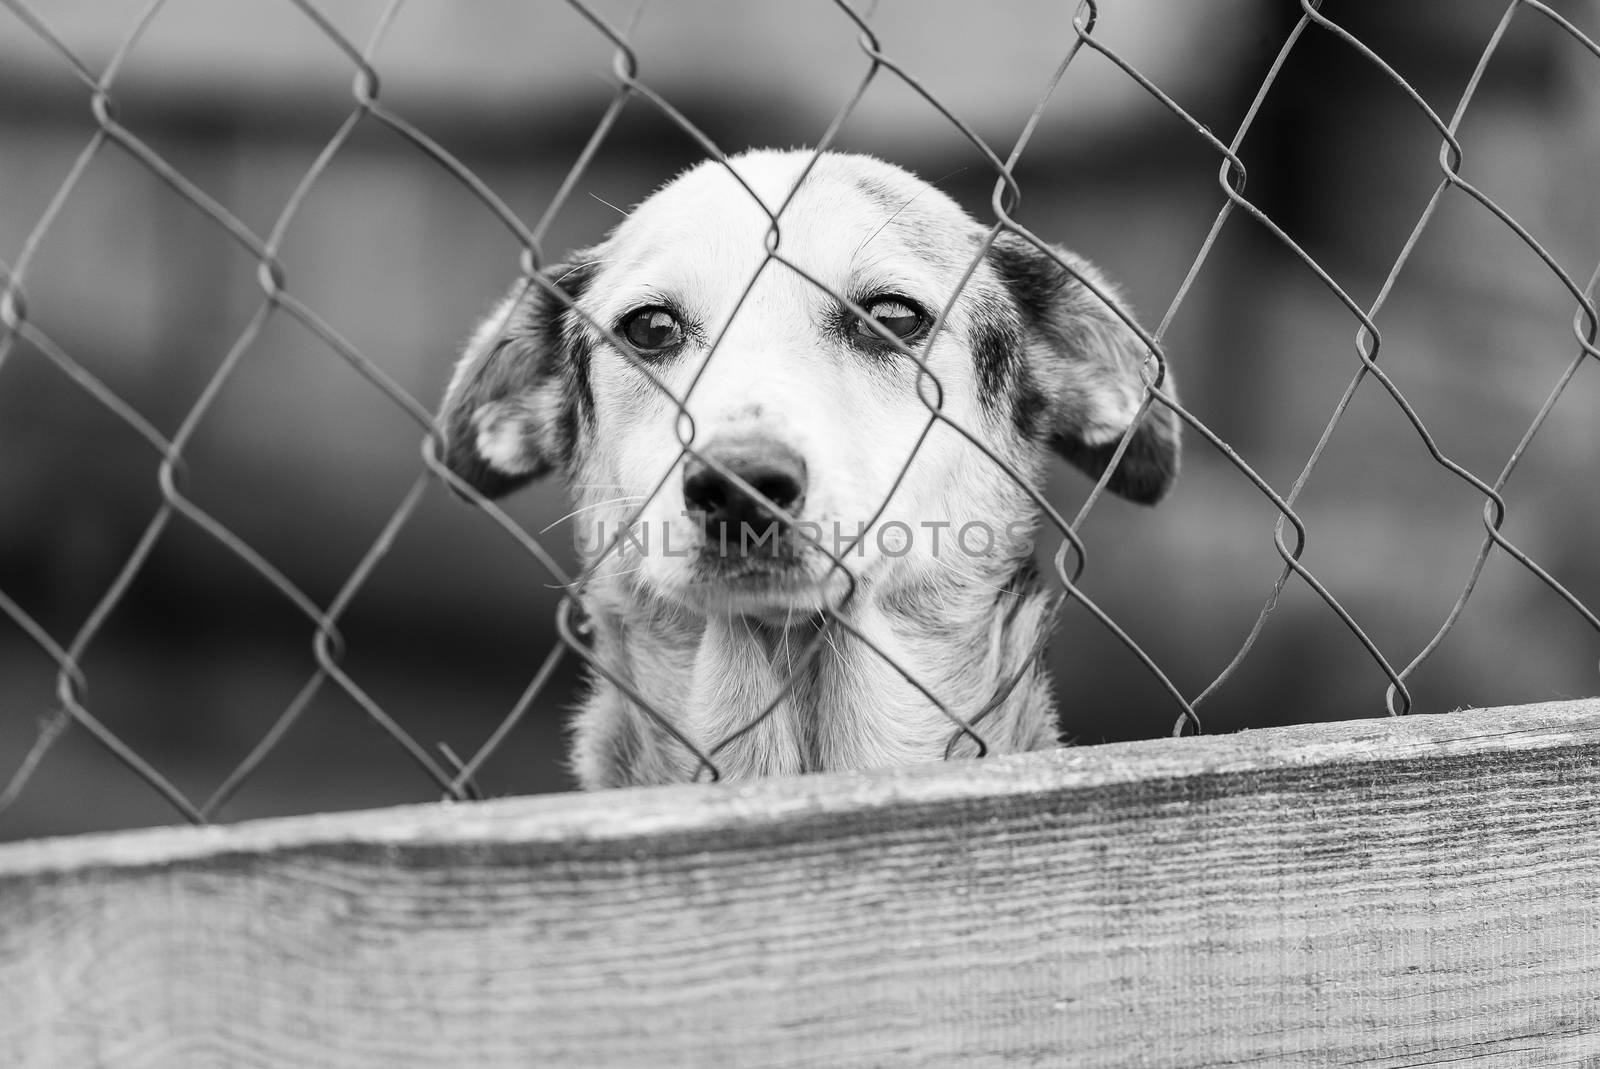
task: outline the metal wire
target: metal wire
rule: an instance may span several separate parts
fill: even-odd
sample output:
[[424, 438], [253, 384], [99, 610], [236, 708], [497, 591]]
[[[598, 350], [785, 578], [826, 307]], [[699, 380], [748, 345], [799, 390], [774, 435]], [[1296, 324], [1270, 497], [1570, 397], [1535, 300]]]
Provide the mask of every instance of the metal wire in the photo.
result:
[[[911, 349], [785, 254], [782, 225], [790, 200], [769, 210], [730, 166], [729, 173], [768, 218], [764, 257], [744, 286], [735, 313], [767, 271], [789, 272], [848, 308], [914, 367], [926, 418], [893, 483], [858, 537], [878, 525], [932, 429], [945, 425], [1023, 489], [1057, 540], [1051, 568], [1065, 612], [1083, 611], [1134, 657], [1176, 707], [1174, 735], [1200, 731], [1199, 711], [1251, 656], [1291, 580], [1302, 583], [1363, 649], [1384, 694], [1382, 711], [1401, 715], [1415, 706], [1408, 682], [1455, 628], [1495, 548], [1560, 598], [1597, 635], [1600, 617], [1553, 574], [1505, 536], [1509, 484], [1526, 452], [1584, 364], [1599, 357], [1595, 295], [1600, 266], [1583, 286], [1523, 224], [1465, 175], [1461, 125], [1507, 32], [1520, 15], [1600, 60], [1600, 48], [1572, 22], [1537, 0], [1512, 0], [1486, 43], [1448, 122], [1378, 52], [1306, 0], [1230, 139], [1223, 140], [1096, 34], [1097, 4], [1083, 0], [1072, 19], [1070, 39], [1016, 139], [1003, 156], [887, 49], [865, 15], [843, 0], [831, 0], [842, 31], [855, 33], [864, 68], [819, 136], [804, 172], [809, 173], [879, 81], [898, 82], [951, 125], [993, 175], [992, 225], [932, 326], [933, 337]], [[404, 1], [390, 0], [362, 47], [350, 42], [311, 0], [289, 1], [341, 54], [352, 70], [351, 109], [289, 194], [266, 236], [259, 235], [117, 117], [118, 74], [166, 5], [156, 0], [142, 10], [99, 74], [24, 0], [0, 2], [83, 87], [96, 128], [29, 231], [13, 264], [0, 263], [0, 369], [20, 346], [36, 353], [146, 443], [161, 501], [117, 573], [70, 636], [61, 641], [2, 589], [0, 614], [55, 665], [57, 702], [0, 793], [1, 812], [25, 790], [51, 748], [77, 724], [190, 821], [211, 821], [257, 771], [330, 681], [360, 708], [446, 798], [478, 797], [475, 777], [545, 693], [565, 657], [572, 653], [626, 694], [680, 747], [693, 779], [718, 779], [720, 754], [775, 713], [808, 665], [836, 635], [847, 635], [882, 660], [950, 722], [949, 756], [964, 739], [980, 757], [989, 750], [982, 723], [1044, 654], [1036, 648], [986, 706], [967, 719], [850, 621], [858, 581], [844, 563], [851, 546], [830, 548], [802, 533], [844, 576], [845, 592], [828, 607], [779, 691], [723, 739], [694, 739], [590, 651], [581, 620], [585, 587], [667, 482], [664, 474], [603, 550], [569, 576], [539, 539], [445, 468], [430, 406], [413, 397], [318, 313], [278, 257], [285, 236], [313, 191], [362, 125], [386, 127], [455, 180], [519, 244], [524, 282], [577, 309], [559, 282], [543, 276], [546, 237], [630, 105], [649, 107], [726, 167], [728, 156], [687, 114], [648, 84], [632, 40], [636, 25], [618, 29], [581, 0], [568, 3], [610, 49], [615, 87], [592, 133], [531, 227], [481, 178], [429, 134], [382, 102], [376, 56]], [[263, 553], [184, 493], [186, 454], [223, 388], [252, 353], [270, 320], [294, 320], [417, 426], [423, 441], [416, 478], [329, 603], [322, 605]], [[24, 293], [32, 265], [92, 162], [114, 147], [174, 192], [253, 260], [260, 294], [253, 312], [169, 437], [64, 349], [30, 317]], [[263, 735], [202, 800], [190, 797], [94, 714], [84, 660], [174, 522], [202, 532], [261, 578], [305, 619], [316, 667]], [[339, 623], [408, 524], [434, 479], [472, 501], [563, 594], [554, 622], [560, 638], [496, 728], [466, 761], [443, 743], [433, 750], [412, 736], [346, 669]], [[976, 271], [1002, 234], [1029, 243], [1102, 301], [1148, 350], [1139, 415], [1072, 520], [946, 410], [944, 384], [923, 359]], [[1081, 529], [1102, 497], [1138, 426], [1158, 408], [1165, 408], [1252, 487], [1276, 512], [1271, 534], [1282, 565], [1253, 624], [1215, 677], [1189, 696], [1130, 630], [1088, 596], [1081, 585], [1090, 560]], [[1511, 233], [1572, 297], [1577, 348], [1498, 474], [1488, 480], [1447, 455], [1412, 403], [1380, 363], [1380, 316], [1422, 236], [1450, 197], [1463, 198]], [[1219, 210], [1155, 331], [1146, 331], [1121, 305], [1015, 218], [1023, 192], [1016, 170], [1070, 66], [1101, 62], [1140, 88], [1218, 159]], [[1440, 178], [1373, 301], [1364, 306], [1245, 192], [1247, 175], [1241, 154], [1291, 54], [1312, 34], [1325, 34], [1387, 80], [1438, 133]], [[1165, 337], [1226, 227], [1246, 219], [1291, 256], [1349, 315], [1356, 328], [1350, 380], [1289, 490], [1280, 492], [1168, 387]], [[1303, 559], [1312, 534], [1296, 507], [1359, 390], [1369, 380], [1382, 390], [1434, 464], [1482, 500], [1485, 536], [1446, 618], [1423, 648], [1398, 660], [1385, 651]], [[681, 459], [699, 458], [783, 519], [796, 520], [712, 456], [698, 451], [689, 402], [724, 346], [720, 335], [686, 390], [675, 394], [642, 361], [635, 366], [673, 408]]]

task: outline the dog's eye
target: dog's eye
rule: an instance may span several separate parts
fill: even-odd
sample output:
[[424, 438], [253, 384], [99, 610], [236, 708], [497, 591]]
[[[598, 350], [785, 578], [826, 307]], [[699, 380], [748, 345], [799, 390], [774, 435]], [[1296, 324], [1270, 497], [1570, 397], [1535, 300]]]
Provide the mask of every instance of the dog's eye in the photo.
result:
[[634, 347], [642, 351], [656, 352], [674, 348], [682, 343], [684, 335], [681, 323], [671, 311], [658, 305], [636, 310], [626, 316], [620, 325], [620, 333]]
[[[905, 299], [896, 297], [881, 297], [866, 303], [863, 307], [884, 330], [903, 341], [911, 339], [921, 332], [928, 322], [926, 314], [918, 307]], [[883, 337], [866, 322], [857, 319], [854, 329], [857, 335], [868, 340], [882, 343]]]

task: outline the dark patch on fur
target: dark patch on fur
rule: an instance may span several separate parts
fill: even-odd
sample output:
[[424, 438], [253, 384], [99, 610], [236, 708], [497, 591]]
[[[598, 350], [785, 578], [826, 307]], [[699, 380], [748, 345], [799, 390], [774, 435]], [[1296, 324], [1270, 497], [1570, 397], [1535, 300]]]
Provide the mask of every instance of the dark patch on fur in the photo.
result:
[[[1165, 496], [1176, 476], [1179, 467], [1178, 458], [1176, 417], [1160, 405], [1151, 409], [1135, 431], [1120, 462], [1107, 483], [1108, 489], [1136, 503], [1154, 505]], [[1051, 436], [1050, 445], [1065, 458], [1096, 479], [1103, 475], [1117, 448], [1117, 441], [1097, 446], [1087, 445], [1074, 436], [1057, 433]]]
[[[581, 317], [553, 295], [542, 293], [542, 299], [550, 307], [545, 319], [554, 344], [548, 355], [550, 377], [558, 381], [549, 384], [563, 390], [554, 436], [557, 454], [553, 461], [564, 470], [572, 470], [583, 438], [581, 428], [583, 420], [593, 420], [594, 404], [590, 375], [592, 351], [585, 325]], [[583, 296], [595, 273], [596, 264], [586, 261], [574, 267], [551, 268], [547, 275], [575, 302]]]
[[904, 193], [875, 177], [870, 176], [856, 175], [854, 179], [857, 189], [875, 204], [887, 213], [893, 214], [902, 207], [906, 199]]
[[1049, 400], [1029, 368], [1024, 364], [1019, 367], [1015, 380], [1011, 415], [1013, 424], [1022, 437], [1029, 440], [1039, 440], [1045, 435], [1048, 419]]
[[[1024, 330], [1040, 335], [1058, 352], [1069, 344], [1052, 314], [1064, 297], [1071, 276], [1032, 245], [1008, 233], [1001, 233], [989, 249], [989, 262], [1009, 291], [1020, 314]], [[1065, 403], [1063, 399], [1051, 399], [1025, 360], [1020, 362], [1013, 392], [1012, 420], [1019, 432], [1027, 439], [1042, 440], [1050, 433], [1052, 406]], [[1024, 342], [1018, 338], [1018, 351]]]
[[990, 247], [988, 255], [990, 263], [1012, 294], [1028, 327], [1040, 327], [1048, 323], [1052, 311], [1071, 279], [1070, 275], [1046, 255], [1027, 242], [1009, 233], [1001, 233]]
[[978, 302], [972, 313], [974, 321], [970, 336], [980, 401], [991, 411], [996, 411], [1011, 382], [1018, 362], [1021, 336], [1012, 316], [1006, 316], [1004, 308], [996, 301], [986, 300]]

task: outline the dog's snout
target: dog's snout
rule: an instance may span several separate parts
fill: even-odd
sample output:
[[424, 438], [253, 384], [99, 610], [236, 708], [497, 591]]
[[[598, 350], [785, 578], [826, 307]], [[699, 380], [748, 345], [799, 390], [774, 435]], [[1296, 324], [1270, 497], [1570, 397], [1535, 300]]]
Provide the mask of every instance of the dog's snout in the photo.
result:
[[806, 467], [804, 459], [790, 447], [769, 438], [742, 438], [714, 442], [686, 461], [683, 476], [683, 495], [687, 508], [702, 515], [705, 528], [710, 533], [729, 526], [737, 532], [740, 525], [764, 526], [778, 519], [765, 504], [728, 475], [733, 475], [792, 517], [803, 504], [806, 490]]

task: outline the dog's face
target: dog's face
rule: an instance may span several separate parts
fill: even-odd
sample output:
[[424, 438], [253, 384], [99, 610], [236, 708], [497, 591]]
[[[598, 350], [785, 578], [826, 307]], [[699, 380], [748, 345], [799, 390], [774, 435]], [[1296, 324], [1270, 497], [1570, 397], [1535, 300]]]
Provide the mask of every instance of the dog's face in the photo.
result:
[[[694, 612], [779, 617], [836, 602], [852, 576], [879, 591], [928, 581], [942, 571], [991, 573], [972, 559], [1011, 560], [1026, 552], [1034, 511], [1023, 490], [983, 450], [1035, 483], [1051, 448], [1097, 476], [1140, 408], [1147, 351], [1111, 308], [1043, 251], [1003, 234], [960, 286], [987, 233], [947, 196], [901, 169], [867, 157], [825, 154], [795, 190], [809, 152], [756, 152], [731, 160], [743, 184], [716, 162], [693, 168], [640, 204], [602, 243], [543, 274], [568, 300], [533, 279], [519, 284], [470, 340], [446, 395], [443, 416], [451, 469], [484, 495], [498, 496], [553, 468], [573, 487], [582, 547], [602, 588], [647, 592]], [[1177, 434], [1171, 412], [1155, 405], [1141, 422], [1108, 485], [1136, 501], [1156, 501], [1176, 472]], [[772, 213], [782, 205], [776, 261], [766, 263]], [[1090, 265], [1068, 256], [1076, 272], [1112, 294]], [[938, 381], [920, 375], [919, 358]]]

